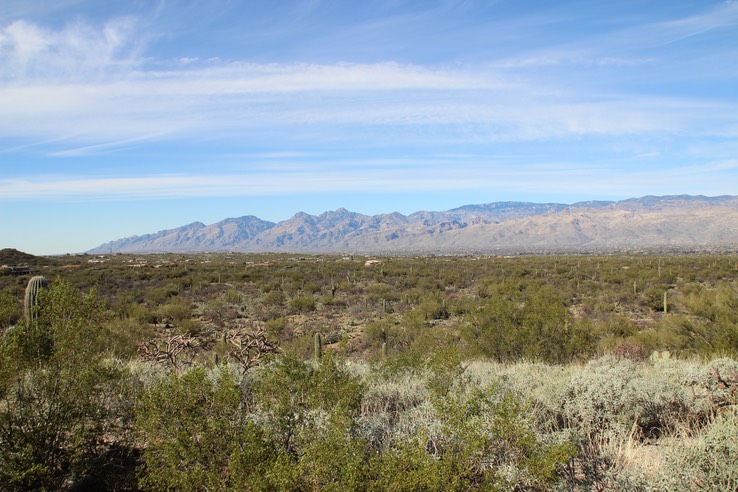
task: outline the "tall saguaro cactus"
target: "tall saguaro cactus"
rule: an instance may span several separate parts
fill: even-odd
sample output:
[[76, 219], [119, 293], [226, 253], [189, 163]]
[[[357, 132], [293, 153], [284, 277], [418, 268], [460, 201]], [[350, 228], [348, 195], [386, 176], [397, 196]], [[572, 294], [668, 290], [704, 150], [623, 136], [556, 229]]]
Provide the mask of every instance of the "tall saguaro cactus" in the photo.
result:
[[314, 340], [314, 356], [315, 360], [320, 361], [322, 357], [322, 339], [320, 333], [315, 333]]
[[44, 276], [34, 276], [29, 281], [25, 291], [24, 307], [24, 311], [26, 322], [29, 324], [37, 318], [38, 312], [38, 296], [40, 289], [47, 287], [49, 282]]
[[664, 314], [667, 314], [668, 310], [668, 293], [669, 292], [665, 291], [663, 297], [663, 310]]

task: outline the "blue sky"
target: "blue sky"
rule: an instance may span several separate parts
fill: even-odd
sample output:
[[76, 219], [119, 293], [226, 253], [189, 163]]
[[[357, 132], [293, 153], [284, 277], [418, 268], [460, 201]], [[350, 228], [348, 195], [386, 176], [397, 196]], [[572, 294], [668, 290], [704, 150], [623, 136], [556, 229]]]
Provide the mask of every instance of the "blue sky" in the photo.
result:
[[317, 213], [342, 207], [366, 214], [446, 209], [468, 204], [507, 200], [568, 202], [669, 194], [738, 195], [738, 1], [670, 1], [368, 0], [361, 2], [335, 0], [271, 1], [162, 0], [158, 1], [4, 0], [0, 9], [0, 245], [39, 254], [80, 252], [112, 239], [175, 227], [194, 221], [212, 223], [228, 217], [252, 215], [277, 222], [299, 211]]

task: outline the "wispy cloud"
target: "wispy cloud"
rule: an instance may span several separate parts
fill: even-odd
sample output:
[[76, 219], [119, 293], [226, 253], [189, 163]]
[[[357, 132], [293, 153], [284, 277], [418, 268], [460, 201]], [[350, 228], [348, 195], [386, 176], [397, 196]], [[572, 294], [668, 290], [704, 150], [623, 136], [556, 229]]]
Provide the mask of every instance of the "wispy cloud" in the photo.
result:
[[454, 189], [471, 185], [474, 180], [444, 175], [421, 177], [403, 170], [387, 169], [382, 172], [352, 169], [344, 172], [333, 172], [325, 177], [312, 172], [272, 172], [268, 174], [198, 176], [186, 175], [154, 176], [123, 178], [72, 178], [56, 177], [24, 179], [0, 180], [0, 199], [11, 200], [41, 198], [94, 199], [99, 200], [188, 197], [242, 196], [277, 195], [293, 193], [316, 193], [336, 191], [367, 190], [375, 189], [380, 186], [388, 190], [403, 190]]
[[[738, 2], [728, 1], [709, 7], [705, 11], [692, 15], [665, 20], [644, 20], [619, 24], [615, 18], [611, 27], [607, 30], [575, 37], [574, 41], [566, 38], [550, 45], [508, 55], [495, 63], [499, 66], [505, 68], [566, 67], [601, 67], [628, 68], [658, 65], [665, 53], [657, 51], [669, 45], [694, 37], [713, 32], [722, 32], [729, 37], [738, 25]], [[680, 63], [694, 63], [699, 60], [679, 58]], [[710, 56], [709, 51], [699, 56]]]
[[53, 77], [57, 83], [86, 79], [95, 75], [103, 77], [126, 70], [137, 62], [142, 48], [136, 37], [136, 20], [130, 16], [111, 20], [97, 28], [81, 22], [72, 23], [57, 31], [46, 29], [34, 23], [23, 20], [14, 21], [0, 30], [0, 80], [19, 82], [33, 82], [40, 78]]
[[121, 148], [133, 146], [144, 141], [155, 140], [164, 134], [160, 132], [153, 134], [104, 143], [72, 148], [68, 148], [64, 150], [50, 152], [49, 155], [53, 157], [76, 157], [102, 153], [108, 151], [121, 149]]
[[[586, 88], [569, 86], [564, 79], [544, 84], [508, 71], [504, 64], [428, 66], [390, 62], [374, 63], [257, 63], [181, 58], [168, 62], [145, 57], [145, 36], [136, 17], [122, 17], [95, 26], [78, 21], [55, 31], [27, 21], [16, 21], [0, 29], [0, 135], [64, 142], [49, 151], [55, 157], [110, 150], [153, 139], [189, 138], [195, 135], [211, 135], [217, 138], [262, 139], [265, 134], [289, 139], [298, 125], [301, 133], [315, 135], [310, 125], [323, 126], [322, 139], [376, 139], [379, 134], [393, 140], [386, 128], [401, 127], [398, 138], [413, 138], [406, 132], [434, 133], [434, 128], [443, 129], [443, 142], [502, 141], [577, 138], [583, 135], [618, 135], [653, 132], [698, 133], [705, 130], [694, 125], [699, 120], [719, 121], [710, 127], [713, 132], [728, 124], [727, 115], [737, 113], [734, 105], [696, 108], [690, 101], [646, 98], [634, 94], [588, 95]], [[661, 31], [695, 32], [728, 23], [736, 8], [731, 3], [719, 11], [728, 14], [721, 22], [716, 12], [661, 27]], [[641, 63], [646, 60], [601, 56], [590, 63], [618, 66]], [[518, 63], [546, 64], [559, 62], [520, 58]], [[593, 59], [581, 55], [581, 64]]]
[[726, 28], [735, 28], [738, 24], [738, 2], [730, 0], [721, 3], [706, 12], [683, 18], [657, 23], [655, 23], [651, 32], [655, 32], [654, 39], [663, 44], [675, 42], [684, 39], [718, 29]]
[[734, 159], [677, 167], [665, 174], [660, 168], [633, 167], [630, 171], [608, 164], [598, 165], [549, 161], [540, 163], [490, 166], [485, 159], [464, 157], [441, 159], [433, 163], [409, 160], [351, 162], [344, 166], [323, 166], [325, 172], [319, 172], [320, 165], [307, 166], [302, 164], [272, 168], [267, 173], [256, 170], [234, 174], [183, 175], [179, 174], [116, 177], [32, 176], [0, 180], [0, 201], [10, 201], [44, 199], [112, 201], [133, 199], [241, 196], [270, 196], [290, 194], [316, 194], [330, 192], [370, 192], [379, 189], [385, 192], [415, 192], [467, 190], [486, 190], [493, 192], [536, 189], [540, 192], [578, 194], [584, 188], [594, 195], [607, 195], [619, 187], [627, 187], [633, 193], [654, 193], [660, 190], [667, 193], [709, 190], [711, 194], [733, 193], [731, 177], [738, 168], [738, 161]]

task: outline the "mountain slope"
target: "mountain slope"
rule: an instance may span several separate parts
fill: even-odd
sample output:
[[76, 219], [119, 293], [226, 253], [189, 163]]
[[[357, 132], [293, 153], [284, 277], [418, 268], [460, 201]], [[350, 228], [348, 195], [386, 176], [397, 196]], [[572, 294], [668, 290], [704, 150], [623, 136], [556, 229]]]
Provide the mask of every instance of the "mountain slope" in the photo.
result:
[[407, 216], [397, 213], [369, 216], [340, 209], [315, 216], [301, 212], [277, 224], [249, 216], [229, 219], [207, 226], [199, 222], [149, 235], [130, 237], [104, 244], [90, 251], [94, 253], [124, 252], [135, 253], [217, 251], [333, 253], [350, 252], [383, 253], [448, 253], [551, 250], [572, 251], [635, 248], [685, 248], [738, 247], [738, 196], [709, 197], [681, 195], [660, 197], [650, 196], [613, 202], [581, 202], [570, 205], [549, 203], [501, 202], [479, 205], [468, 205], [451, 210], [434, 212], [420, 211]]
[[131, 237], [109, 242], [88, 251], [97, 254], [115, 252], [140, 253], [169, 252], [184, 252], [221, 251], [232, 250], [240, 244], [250, 241], [260, 233], [273, 227], [274, 223], [262, 220], [252, 215], [238, 218], [230, 218], [208, 226], [200, 222], [195, 222], [178, 228], [160, 231], [158, 233]]

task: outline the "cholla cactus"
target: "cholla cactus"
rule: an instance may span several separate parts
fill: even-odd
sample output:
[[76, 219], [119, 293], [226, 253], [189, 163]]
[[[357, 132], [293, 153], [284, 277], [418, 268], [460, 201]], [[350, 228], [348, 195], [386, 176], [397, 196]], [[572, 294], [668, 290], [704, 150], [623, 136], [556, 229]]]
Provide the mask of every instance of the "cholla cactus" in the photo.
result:
[[30, 279], [25, 291], [24, 311], [26, 322], [29, 324], [37, 318], [38, 312], [38, 294], [41, 289], [48, 286], [48, 280], [42, 276], [36, 276]]

